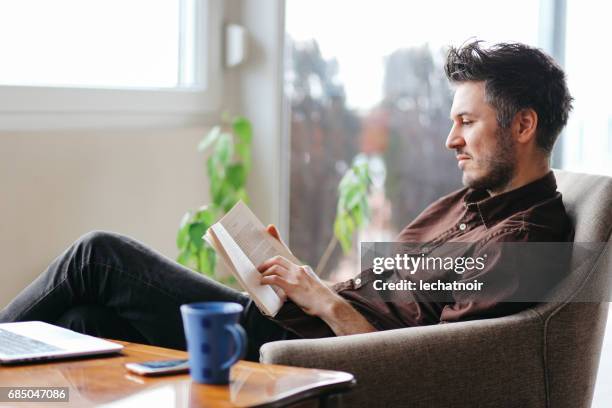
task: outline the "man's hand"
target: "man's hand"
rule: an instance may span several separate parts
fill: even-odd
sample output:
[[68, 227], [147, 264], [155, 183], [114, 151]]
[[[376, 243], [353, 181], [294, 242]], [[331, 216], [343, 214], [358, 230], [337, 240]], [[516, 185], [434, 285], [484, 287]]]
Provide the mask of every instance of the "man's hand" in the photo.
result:
[[308, 314], [320, 317], [322, 317], [328, 314], [328, 310], [333, 301], [337, 300], [338, 295], [322, 282], [309, 266], [303, 265], [297, 265], [282, 256], [276, 256], [266, 261], [257, 268], [262, 274], [261, 284], [265, 284], [274, 285], [282, 289], [288, 297]]
[[[277, 229], [273, 224], [269, 224], [266, 228], [267, 233], [276, 239], [287, 248], [288, 251], [292, 253], [290, 249], [282, 239]], [[331, 289], [333, 286], [333, 282], [325, 280], [319, 278], [323, 283]]]
[[[281, 256], [270, 258], [257, 268], [262, 274], [261, 283], [273, 285], [281, 289], [285, 294], [289, 298], [308, 314], [318, 317], [325, 321], [337, 336], [377, 331], [361, 314], [354, 309], [352, 305], [332, 290], [331, 285], [323, 281], [306, 265], [297, 265]], [[276, 228], [272, 225], [268, 225], [267, 232], [284, 244]]]

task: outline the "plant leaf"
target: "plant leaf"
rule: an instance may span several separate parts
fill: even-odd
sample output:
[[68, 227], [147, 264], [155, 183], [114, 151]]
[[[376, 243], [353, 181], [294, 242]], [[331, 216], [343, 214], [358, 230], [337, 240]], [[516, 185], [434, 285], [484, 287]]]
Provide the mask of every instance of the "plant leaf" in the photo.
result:
[[243, 164], [247, 172], [247, 174], [251, 167], [251, 152], [250, 145], [247, 145], [243, 143], [237, 143], [236, 146], [236, 151], [238, 158]]
[[221, 133], [221, 128], [218, 126], [214, 126], [207, 134], [199, 143], [197, 147], [198, 151], [203, 151], [207, 149], [210, 145], [216, 142], [219, 137]]
[[205, 248], [201, 248], [203, 249], [199, 251], [198, 256], [198, 269], [200, 272], [205, 274], [209, 276], [212, 276], [213, 272], [210, 261], [208, 252]]
[[345, 214], [335, 220], [334, 230], [336, 237], [340, 243], [344, 253], [348, 253], [352, 246], [352, 234], [353, 230], [352, 225], [352, 221], [348, 215]]
[[181, 219], [179, 230], [177, 234], [177, 241], [176, 241], [178, 249], [183, 249], [187, 247], [189, 236], [189, 222], [192, 215], [190, 211], [186, 212]]
[[187, 266], [189, 261], [190, 253], [190, 251], [186, 249], [180, 252], [177, 258], [177, 262], [182, 265]]
[[236, 191], [236, 196], [238, 200], [242, 200], [245, 204], [248, 204], [250, 200], [247, 192], [245, 188], [243, 187]]
[[245, 166], [239, 163], [235, 163], [227, 167], [226, 172], [227, 182], [231, 184], [235, 189], [242, 187], [246, 182], [246, 178], [247, 174]]
[[346, 193], [345, 198], [344, 208], [348, 211], [350, 211], [357, 206], [359, 202], [362, 198], [363, 194], [359, 185], [354, 185], [352, 189], [347, 189]]
[[206, 226], [201, 222], [193, 222], [189, 227], [189, 234], [190, 240], [192, 245], [195, 250], [194, 252], [198, 252], [202, 248], [203, 244], [203, 240], [202, 238], [206, 231]]
[[176, 239], [177, 246], [180, 250], [187, 248], [188, 243], [189, 239], [189, 224], [188, 224], [183, 227], [183, 228], [179, 229], [177, 236], [177, 241]]
[[222, 199], [220, 205], [223, 208], [224, 212], [228, 212], [238, 201], [239, 198], [237, 196], [234, 191], [230, 191], [231, 186], [230, 188], [229, 184], [224, 186], [228, 188], [227, 189], [225, 194], [223, 194]]
[[189, 221], [192, 215], [191, 211], [187, 211], [183, 216], [181, 219], [179, 228], [183, 228]]
[[184, 265], [186, 266], [196, 270], [198, 270], [198, 259], [196, 253], [193, 251], [189, 251], [189, 256], [188, 254], [187, 263]]
[[202, 222], [206, 228], [210, 227], [215, 221], [215, 211], [213, 207], [209, 206], [203, 206], [196, 212], [194, 216], [194, 220]]
[[214, 150], [213, 155], [215, 159], [221, 166], [225, 167], [228, 165], [233, 154], [233, 142], [231, 136], [227, 133], [222, 133], [219, 137], [216, 144]]
[[338, 186], [338, 192], [339, 192], [336, 217], [334, 223], [334, 234], [340, 243], [344, 253], [349, 252], [352, 248], [353, 237], [356, 230], [360, 228], [367, 223], [370, 215], [368, 203], [367, 199], [371, 181], [369, 174], [368, 161], [364, 162], [359, 160], [354, 160], [352, 166], [346, 172], [342, 178]]
[[353, 185], [357, 182], [357, 178], [353, 169], [352, 168], [348, 170], [342, 178], [339, 184], [339, 191], [341, 191], [345, 190]]
[[244, 117], [239, 116], [234, 118], [232, 125], [233, 132], [234, 132], [241, 142], [247, 145], [250, 145], [252, 140], [252, 127], [250, 121]]

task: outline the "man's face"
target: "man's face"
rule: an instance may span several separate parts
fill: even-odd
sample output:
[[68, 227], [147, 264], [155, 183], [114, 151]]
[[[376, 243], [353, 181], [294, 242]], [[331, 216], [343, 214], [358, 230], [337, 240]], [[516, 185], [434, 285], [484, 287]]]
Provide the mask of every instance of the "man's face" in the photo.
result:
[[495, 109], [485, 101], [485, 82], [463, 82], [457, 86], [450, 115], [453, 124], [446, 141], [447, 148], [455, 150], [459, 167], [463, 172], [463, 185], [477, 189], [486, 189], [493, 192], [504, 188], [512, 179], [516, 165], [516, 154], [514, 144], [509, 129], [500, 129], [497, 123]]

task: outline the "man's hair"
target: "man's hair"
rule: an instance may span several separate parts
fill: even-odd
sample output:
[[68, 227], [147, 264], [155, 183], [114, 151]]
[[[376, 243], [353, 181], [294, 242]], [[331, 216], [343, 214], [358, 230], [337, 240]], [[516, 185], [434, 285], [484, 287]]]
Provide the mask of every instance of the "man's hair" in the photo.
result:
[[522, 109], [531, 108], [537, 113], [538, 118], [536, 142], [547, 154], [551, 152], [558, 135], [566, 124], [572, 107], [572, 99], [566, 84], [565, 73], [553, 59], [540, 50], [520, 43], [500, 43], [487, 48], [480, 47], [481, 41], [476, 40], [456, 48], [452, 46], [448, 52], [445, 68], [446, 75], [451, 83], [459, 83], [469, 81], [485, 81], [485, 99], [497, 110], [497, 123], [502, 128], [508, 128], [516, 114]]

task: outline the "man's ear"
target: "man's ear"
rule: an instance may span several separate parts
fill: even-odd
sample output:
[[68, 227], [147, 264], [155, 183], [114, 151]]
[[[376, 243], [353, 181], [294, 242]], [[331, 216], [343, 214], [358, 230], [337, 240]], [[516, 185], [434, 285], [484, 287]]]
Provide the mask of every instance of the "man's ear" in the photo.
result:
[[538, 121], [538, 116], [534, 109], [528, 108], [519, 111], [515, 116], [513, 124], [515, 140], [520, 143], [528, 143], [532, 140], [535, 140]]

